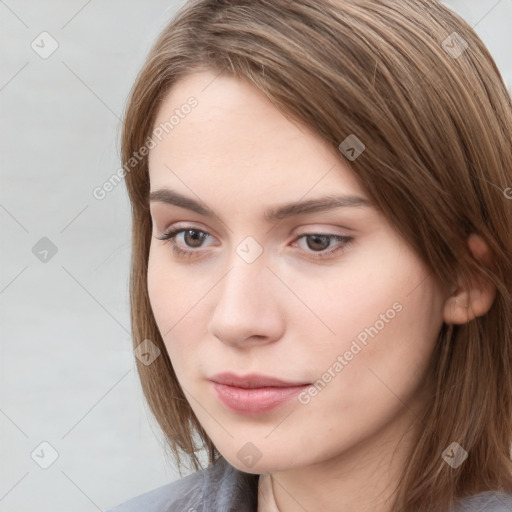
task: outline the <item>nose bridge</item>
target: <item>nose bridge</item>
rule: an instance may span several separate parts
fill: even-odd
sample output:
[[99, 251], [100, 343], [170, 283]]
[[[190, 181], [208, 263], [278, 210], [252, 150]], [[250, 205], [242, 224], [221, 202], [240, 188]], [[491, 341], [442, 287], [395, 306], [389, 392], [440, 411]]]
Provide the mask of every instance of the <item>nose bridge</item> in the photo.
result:
[[263, 252], [254, 257], [254, 246], [250, 240], [238, 245], [229, 259], [229, 269], [219, 283], [211, 319], [208, 328], [212, 334], [227, 343], [236, 343], [241, 342], [252, 336], [268, 338], [274, 336], [278, 328], [277, 311], [272, 299], [273, 293], [271, 280], [272, 274], [266, 267], [267, 262]]
[[257, 309], [262, 299], [260, 295], [262, 292], [268, 295], [269, 291], [265, 279], [269, 278], [270, 273], [266, 267], [266, 259], [261, 255], [252, 261], [247, 261], [235, 251], [233, 255], [230, 259], [230, 266], [228, 272], [220, 283], [221, 290], [218, 305], [227, 308], [236, 308], [231, 314], [240, 314], [246, 311]]
[[230, 300], [233, 298], [245, 303], [246, 299], [257, 298], [256, 295], [262, 287], [263, 280], [268, 277], [270, 273], [266, 267], [267, 261], [267, 256], [261, 243], [252, 236], [245, 236], [238, 244], [233, 247], [228, 259], [228, 265], [230, 270], [224, 278], [225, 282], [222, 286], [222, 291], [223, 299]]

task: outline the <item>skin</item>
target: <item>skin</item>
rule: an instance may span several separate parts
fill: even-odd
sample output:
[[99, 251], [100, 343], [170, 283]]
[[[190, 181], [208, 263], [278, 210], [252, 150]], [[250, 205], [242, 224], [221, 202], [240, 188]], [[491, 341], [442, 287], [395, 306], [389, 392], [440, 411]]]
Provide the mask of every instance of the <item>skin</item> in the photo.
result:
[[[264, 210], [285, 203], [333, 194], [355, 195], [370, 200], [345, 159], [309, 130], [288, 120], [254, 86], [233, 77], [200, 71], [175, 83], [158, 113], [155, 126], [165, 121], [193, 95], [199, 103], [149, 154], [151, 192], [167, 187], [201, 202], [216, 213], [214, 218], [156, 200], [150, 204], [153, 227], [148, 270], [148, 288], [152, 309], [178, 379], [193, 410], [205, 430], [228, 463], [245, 472], [270, 475], [276, 503], [281, 512], [324, 510], [390, 512], [390, 502], [404, 458], [421, 426], [417, 419], [429, 399], [427, 369], [442, 322], [463, 323], [488, 310], [494, 297], [494, 289], [475, 276], [475, 290], [445, 290], [422, 261], [372, 205], [304, 214], [268, 223], [263, 217]], [[294, 399], [267, 413], [251, 417], [231, 411], [218, 400], [208, 378], [218, 372], [258, 373], [290, 381], [315, 383], [349, 349], [353, 340], [397, 303], [402, 307], [366, 345], [306, 405]], [[208, 235], [202, 242], [181, 232], [174, 240], [180, 248], [196, 252], [189, 258], [174, 254], [171, 243], [157, 239], [171, 227], [193, 228]], [[264, 251], [249, 264], [235, 250], [250, 235]], [[262, 457], [250, 468], [236, 455], [247, 441], [256, 446]], [[477, 257], [484, 258], [487, 250], [480, 238], [473, 236], [467, 245]], [[329, 234], [353, 237], [349, 244], [330, 239], [318, 241], [303, 234]], [[317, 256], [337, 247], [338, 251], [323, 258]]]

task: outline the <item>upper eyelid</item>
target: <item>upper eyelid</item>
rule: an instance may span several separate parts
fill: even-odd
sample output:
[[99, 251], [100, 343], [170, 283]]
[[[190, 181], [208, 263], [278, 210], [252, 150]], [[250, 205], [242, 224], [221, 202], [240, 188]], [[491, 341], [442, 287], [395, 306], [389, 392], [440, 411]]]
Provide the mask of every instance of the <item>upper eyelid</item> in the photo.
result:
[[[210, 228], [204, 228], [193, 224], [175, 225], [174, 224], [170, 226], [161, 230], [163, 234], [173, 231], [179, 231], [194, 230], [202, 232], [210, 236], [217, 236], [212, 234]], [[342, 234], [330, 231], [331, 228], [307, 228], [308, 230], [297, 234], [297, 236], [307, 234], [317, 234], [339, 236], [344, 236]], [[347, 227], [337, 226], [350, 232], [354, 232], [356, 230]]]
[[[354, 221], [350, 215], [351, 211], [344, 212], [344, 215], [339, 214], [334, 217], [332, 217], [334, 210], [330, 210], [326, 212], [313, 212], [280, 221], [277, 223], [283, 226], [299, 223], [310, 224], [329, 224], [334, 223], [336, 224], [346, 222], [351, 225]], [[154, 211], [150, 205], [149, 214], [153, 224], [158, 223], [160, 218], [163, 223], [168, 215], [167, 209], [161, 210], [155, 206], [161, 204], [154, 201]], [[350, 232], [355, 232], [359, 230], [348, 226], [338, 225], [337, 228], [345, 229]], [[196, 223], [201, 224], [201, 220], [195, 220], [193, 218], [182, 222]], [[322, 220], [320, 217], [315, 223], [314, 221], [314, 216], [330, 216]], [[229, 231], [233, 231], [221, 221], [222, 226], [222, 230], [226, 229]], [[360, 223], [361, 219], [357, 217], [357, 222]], [[211, 228], [204, 228], [205, 232]], [[345, 213], [350, 216], [345, 217]], [[177, 219], [175, 223], [180, 223]]]

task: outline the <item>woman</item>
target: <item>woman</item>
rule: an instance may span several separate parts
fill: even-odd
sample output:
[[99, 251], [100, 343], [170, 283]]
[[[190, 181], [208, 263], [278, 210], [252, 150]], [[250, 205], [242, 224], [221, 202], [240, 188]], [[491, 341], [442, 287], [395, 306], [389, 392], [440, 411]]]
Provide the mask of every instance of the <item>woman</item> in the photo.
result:
[[[133, 340], [143, 391], [179, 465], [184, 455], [198, 472], [120, 504], [115, 512], [185, 510], [284, 512], [325, 510], [386, 512], [511, 510], [512, 364], [512, 105], [499, 71], [480, 39], [462, 19], [438, 2], [423, 0], [298, 0], [227, 1], [197, 0], [187, 3], [160, 35], [134, 85], [125, 115], [122, 145], [123, 168], [133, 210], [133, 250], [131, 286]], [[205, 448], [209, 466], [201, 469], [199, 451]]]

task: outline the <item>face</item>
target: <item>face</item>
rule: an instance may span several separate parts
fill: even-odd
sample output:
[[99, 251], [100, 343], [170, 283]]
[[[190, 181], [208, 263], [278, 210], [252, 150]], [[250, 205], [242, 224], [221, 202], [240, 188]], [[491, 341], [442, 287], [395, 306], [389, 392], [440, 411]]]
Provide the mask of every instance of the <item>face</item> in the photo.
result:
[[[150, 204], [153, 228], [148, 269], [148, 289], [153, 312], [176, 374], [195, 415], [222, 455], [234, 466], [249, 473], [284, 471], [346, 457], [361, 447], [398, 439], [426, 402], [426, 372], [442, 322], [443, 291], [431, 272], [373, 205], [344, 157], [307, 129], [290, 121], [256, 88], [235, 78], [203, 72], [190, 75], [175, 85], [160, 108], [155, 127], [175, 116], [173, 127], [149, 153], [150, 182], [153, 199]], [[255, 380], [256, 391], [211, 382], [226, 371], [241, 377], [255, 374], [282, 380], [280, 389]], [[322, 202], [327, 196], [345, 198], [335, 205]], [[193, 108], [183, 108], [190, 96], [197, 98]], [[302, 208], [280, 208], [294, 203], [305, 203]], [[175, 201], [179, 194], [189, 201]], [[174, 238], [160, 240], [166, 233]]]

